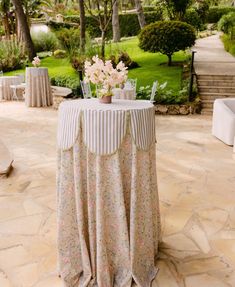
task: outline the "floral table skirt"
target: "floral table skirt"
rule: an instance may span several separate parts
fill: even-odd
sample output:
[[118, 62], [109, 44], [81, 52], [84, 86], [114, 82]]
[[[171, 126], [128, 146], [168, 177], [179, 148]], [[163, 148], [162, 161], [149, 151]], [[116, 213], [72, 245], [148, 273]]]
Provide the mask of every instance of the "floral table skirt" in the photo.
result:
[[58, 172], [57, 176], [58, 196], [58, 237], [59, 259], [59, 271], [66, 287], [84, 286], [112, 287], [130, 287], [134, 280], [138, 286], [149, 287], [157, 272], [154, 262], [158, 251], [158, 244], [160, 237], [160, 222], [157, 185], [155, 153], [155, 144], [152, 144], [148, 151], [138, 149], [132, 140], [131, 135], [127, 134], [120, 147], [113, 155], [97, 155], [90, 152], [84, 144], [82, 136], [78, 138], [71, 149], [58, 151]]

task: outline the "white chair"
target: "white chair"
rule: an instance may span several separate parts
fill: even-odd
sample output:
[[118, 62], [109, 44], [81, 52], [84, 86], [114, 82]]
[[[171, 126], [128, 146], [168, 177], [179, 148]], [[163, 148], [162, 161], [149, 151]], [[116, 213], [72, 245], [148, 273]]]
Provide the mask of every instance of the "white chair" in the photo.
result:
[[223, 99], [216, 99], [214, 103], [213, 109], [212, 130], [212, 135], [213, 135], [228, 145], [234, 145], [235, 129], [235, 98], [225, 98]]
[[87, 99], [92, 98], [92, 94], [90, 85], [89, 81], [87, 84], [85, 81], [81, 81], [80, 79], [80, 82], [81, 86], [84, 99]]
[[155, 100], [155, 95], [157, 90], [158, 82], [159, 81], [155, 81], [152, 86], [150, 98], [150, 101], [152, 104]]
[[25, 90], [25, 85], [23, 84], [24, 80], [24, 74], [20, 74], [16, 76], [18, 77], [17, 79], [13, 85], [10, 85], [10, 87], [12, 90], [12, 100], [17, 100], [18, 102], [19, 98], [17, 92], [19, 90], [23, 90], [21, 89]]
[[137, 80], [138, 79], [127, 79], [127, 80], [124, 85], [124, 89], [127, 90], [133, 89], [136, 95]]

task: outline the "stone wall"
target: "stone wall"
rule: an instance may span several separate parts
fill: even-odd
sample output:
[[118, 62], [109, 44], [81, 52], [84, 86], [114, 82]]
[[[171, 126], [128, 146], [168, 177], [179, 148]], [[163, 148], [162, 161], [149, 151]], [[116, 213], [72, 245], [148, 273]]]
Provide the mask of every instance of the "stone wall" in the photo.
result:
[[165, 105], [155, 104], [155, 106], [156, 114], [169, 115], [184, 115], [200, 113], [201, 109], [201, 104], [199, 103], [189, 103], [191, 104], [177, 105]]

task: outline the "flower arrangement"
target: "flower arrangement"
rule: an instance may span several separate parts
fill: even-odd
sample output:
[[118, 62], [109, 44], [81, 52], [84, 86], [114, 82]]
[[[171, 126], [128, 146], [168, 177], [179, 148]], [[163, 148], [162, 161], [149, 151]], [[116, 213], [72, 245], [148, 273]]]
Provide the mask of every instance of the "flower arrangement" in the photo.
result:
[[127, 79], [127, 75], [128, 73], [127, 68], [122, 61], [117, 64], [116, 68], [113, 67], [111, 60], [104, 61], [97, 56], [97, 55], [92, 57], [92, 62], [88, 61], [85, 61], [85, 82], [91, 82], [94, 84], [99, 85], [102, 87], [99, 91], [99, 97], [107, 96], [107, 95], [111, 96], [112, 94], [111, 90], [118, 85], [123, 84]]
[[41, 63], [41, 61], [37, 55], [35, 58], [34, 56], [32, 63], [34, 67], [39, 67]]

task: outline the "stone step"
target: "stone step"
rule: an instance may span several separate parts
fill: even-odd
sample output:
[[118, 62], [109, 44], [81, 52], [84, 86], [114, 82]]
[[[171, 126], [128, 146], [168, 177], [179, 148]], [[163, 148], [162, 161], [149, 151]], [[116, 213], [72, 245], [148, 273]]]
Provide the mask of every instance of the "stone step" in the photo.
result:
[[205, 86], [222, 87], [235, 87], [235, 81], [227, 80], [197, 80], [197, 83], [199, 87], [201, 86]]
[[207, 96], [211, 97], [209, 96], [218, 96], [222, 98], [230, 97], [233, 98], [235, 97], [235, 94], [234, 93], [230, 93], [226, 92], [228, 93], [224, 93], [208, 92], [200, 92], [199, 95], [199, 97]]
[[201, 114], [204, 115], [212, 115], [213, 113], [213, 108], [204, 108], [201, 110]]
[[205, 101], [209, 100], [213, 102], [217, 99], [226, 98], [228, 98], [221, 95], [213, 95], [209, 94], [211, 95], [200, 95], [200, 97], [201, 101]]
[[213, 107], [214, 102], [212, 101], [203, 101], [201, 104], [202, 108], [208, 108], [212, 109]]
[[233, 87], [229, 86], [223, 87], [211, 86], [201, 86], [201, 85], [197, 88], [199, 89], [199, 93], [204, 93], [202, 92], [211, 93], [218, 93], [223, 95], [224, 94], [233, 94], [235, 98], [235, 86]]
[[197, 76], [197, 80], [226, 80], [235, 81], [235, 75], [197, 75], [196, 78]]

